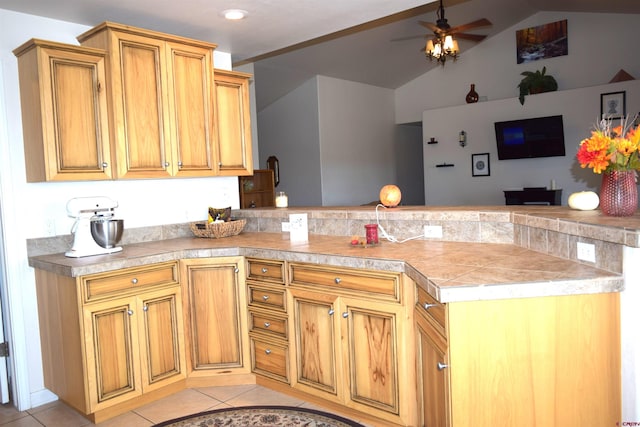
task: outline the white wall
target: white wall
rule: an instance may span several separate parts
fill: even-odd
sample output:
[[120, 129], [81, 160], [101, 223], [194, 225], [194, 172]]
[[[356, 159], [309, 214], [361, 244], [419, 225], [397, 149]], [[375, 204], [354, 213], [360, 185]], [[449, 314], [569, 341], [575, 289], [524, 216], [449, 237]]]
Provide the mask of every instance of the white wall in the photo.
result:
[[[523, 107], [516, 98], [499, 100], [424, 111], [423, 116], [423, 140], [427, 141], [432, 136], [438, 140], [439, 144], [424, 144], [425, 198], [427, 205], [499, 205], [505, 203], [503, 190], [527, 187], [549, 187], [552, 179], [556, 181], [557, 188], [563, 189], [562, 202], [566, 206], [568, 196], [573, 192], [587, 190], [598, 191], [601, 177], [590, 170], [580, 168], [575, 156], [579, 142], [588, 136], [600, 113], [600, 93], [626, 91], [627, 112], [640, 112], [640, 79], [627, 82], [527, 96]], [[498, 160], [493, 122], [562, 114], [564, 126], [566, 156], [530, 159]], [[471, 170], [471, 157], [473, 153], [490, 153], [490, 176], [473, 177]], [[468, 145], [462, 149], [458, 143], [458, 132], [462, 130], [466, 131]], [[435, 165], [445, 163], [456, 165], [448, 168], [436, 168]]]
[[320, 165], [320, 145], [318, 107], [318, 82], [316, 77], [307, 81], [280, 99], [274, 102], [258, 113], [258, 132], [260, 136], [260, 161], [264, 166], [268, 157], [274, 155], [279, 159], [280, 183], [276, 190], [283, 191], [287, 193], [290, 206], [320, 206], [322, 202], [322, 193]]
[[322, 177], [322, 206], [358, 205], [378, 200], [380, 188], [386, 184], [395, 182], [394, 126], [393, 117], [393, 91], [373, 86], [320, 76], [319, 81], [319, 109], [320, 149]]
[[[12, 341], [13, 383], [18, 389], [14, 391], [14, 400], [21, 411], [53, 399], [44, 388], [40, 352], [38, 320], [33, 269], [28, 264], [25, 239], [68, 234], [73, 221], [65, 215], [65, 205], [68, 199], [79, 196], [102, 195], [111, 197], [119, 202], [118, 216], [124, 219], [126, 228], [186, 222], [206, 218], [206, 207], [211, 206], [240, 206], [236, 177], [193, 179], [56, 183], [26, 183], [22, 135], [17, 62], [12, 50], [31, 38], [39, 38], [68, 43], [77, 44], [75, 37], [90, 27], [0, 9], [0, 61], [3, 93], [0, 93], [5, 109], [0, 109], [0, 191], [2, 215], [5, 275], [6, 279], [2, 291], [9, 303], [10, 337]], [[215, 67], [230, 68], [230, 55], [223, 52], [215, 52], [214, 59]]]
[[[522, 77], [519, 73], [547, 67], [547, 73], [555, 77], [561, 90], [565, 90], [605, 84], [622, 68], [636, 78], [640, 78], [640, 58], [637, 54], [637, 38], [639, 15], [552, 12], [541, 12], [484, 41], [463, 53], [457, 63], [447, 62], [444, 67], [438, 67], [406, 84], [396, 90], [396, 123], [408, 123], [422, 121], [422, 111], [463, 104], [471, 83], [476, 84], [476, 91], [490, 100], [518, 97], [517, 86]], [[516, 64], [515, 30], [557, 21], [568, 19], [568, 55], [521, 64]]]

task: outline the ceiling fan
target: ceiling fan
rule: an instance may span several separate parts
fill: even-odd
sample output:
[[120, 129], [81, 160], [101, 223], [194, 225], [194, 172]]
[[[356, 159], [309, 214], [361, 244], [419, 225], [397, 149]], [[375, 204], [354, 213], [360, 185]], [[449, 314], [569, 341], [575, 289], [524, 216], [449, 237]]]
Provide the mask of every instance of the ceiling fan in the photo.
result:
[[419, 21], [419, 24], [432, 31], [435, 37], [423, 36], [428, 39], [426, 47], [422, 49], [430, 60], [435, 59], [443, 65], [447, 57], [451, 57], [456, 60], [459, 50], [457, 42], [454, 38], [468, 40], [478, 42], [487, 37], [486, 35], [471, 34], [464, 32], [468, 30], [493, 25], [488, 19], [482, 18], [459, 26], [451, 27], [445, 17], [445, 13], [442, 0], [440, 0], [440, 4], [437, 12], [437, 20], [435, 24], [430, 22]]
[[486, 38], [486, 35], [469, 34], [463, 32], [471, 29], [480, 27], [491, 26], [492, 24], [488, 19], [482, 18], [472, 22], [454, 27], [451, 27], [445, 17], [445, 13], [442, 0], [440, 0], [440, 5], [437, 12], [437, 16], [438, 18], [435, 24], [431, 22], [419, 21], [420, 24], [433, 32], [437, 37], [443, 38], [449, 35], [454, 35], [458, 38], [478, 42]]

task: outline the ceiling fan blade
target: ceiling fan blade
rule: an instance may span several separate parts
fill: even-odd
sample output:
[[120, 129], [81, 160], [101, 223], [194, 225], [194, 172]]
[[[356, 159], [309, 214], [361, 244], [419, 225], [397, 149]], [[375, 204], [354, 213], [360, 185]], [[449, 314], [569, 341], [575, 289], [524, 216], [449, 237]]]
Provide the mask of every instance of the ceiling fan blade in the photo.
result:
[[475, 28], [483, 27], [487, 26], [491, 26], [492, 24], [488, 19], [483, 18], [472, 22], [454, 27], [446, 31], [450, 34], [453, 34]]
[[486, 35], [480, 35], [464, 33], [456, 33], [454, 38], [464, 39], [473, 41], [477, 42], [481, 41], [487, 37]]
[[392, 42], [404, 41], [409, 40], [413, 40], [423, 38], [421, 39], [425, 39], [429, 36], [423, 35], [418, 35], [416, 36], [411, 36], [396, 38], [389, 40]]
[[420, 21], [419, 20], [419, 24], [434, 32], [435, 33], [440, 33], [442, 30], [436, 25], [430, 22]]

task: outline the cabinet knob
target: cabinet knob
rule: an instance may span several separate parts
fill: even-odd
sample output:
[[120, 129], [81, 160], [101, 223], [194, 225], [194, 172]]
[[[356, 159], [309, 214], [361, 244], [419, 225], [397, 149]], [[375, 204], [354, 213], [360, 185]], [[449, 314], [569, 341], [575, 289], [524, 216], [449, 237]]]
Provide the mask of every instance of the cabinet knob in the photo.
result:
[[239, 273], [239, 269], [237, 266], [234, 270], [234, 271], [236, 274]]
[[270, 298], [269, 297], [268, 295], [263, 295], [262, 299], [264, 300], [262, 301], [266, 301]]
[[128, 311], [127, 309], [127, 314], [131, 316], [132, 315], [134, 314], [133, 310], [129, 309]]
[[336, 311], [332, 308], [328, 310], [328, 314], [331, 315], [333, 315], [335, 312]]
[[341, 283], [341, 279], [338, 277], [337, 276], [334, 280], [334, 281], [336, 284], [340, 284]]
[[108, 163], [107, 162], [103, 162], [102, 165], [103, 169], [106, 169], [108, 167]]
[[146, 312], [148, 311], [148, 305], [144, 305], [143, 307], [143, 311]]
[[164, 165], [165, 169], [166, 168], [170, 166], [170, 163], [169, 162], [165, 162]]
[[269, 328], [271, 326], [270, 322], [264, 322], [264, 326], [265, 328]]
[[180, 169], [183, 165], [183, 164], [180, 160], [178, 163], [178, 167], [180, 167]]
[[349, 314], [348, 312], [343, 312], [342, 315], [343, 318], [348, 318]]
[[445, 369], [446, 368], [448, 368], [448, 365], [440, 362], [438, 362], [437, 367], [438, 370], [441, 371]]
[[265, 354], [269, 355], [269, 353], [270, 355], [272, 351], [270, 349], [266, 349], [265, 352]]
[[218, 165], [218, 167], [222, 167], [223, 166], [222, 162], [219, 162]]
[[265, 274], [268, 272], [268, 269], [264, 267], [261, 269], [261, 271], [264, 275]]
[[434, 303], [424, 303], [423, 306], [424, 309], [427, 310], [432, 307], [434, 307], [438, 305]]
[[138, 279], [137, 278], [133, 278], [131, 281], [131, 283], [135, 285], [136, 284], [138, 283]]

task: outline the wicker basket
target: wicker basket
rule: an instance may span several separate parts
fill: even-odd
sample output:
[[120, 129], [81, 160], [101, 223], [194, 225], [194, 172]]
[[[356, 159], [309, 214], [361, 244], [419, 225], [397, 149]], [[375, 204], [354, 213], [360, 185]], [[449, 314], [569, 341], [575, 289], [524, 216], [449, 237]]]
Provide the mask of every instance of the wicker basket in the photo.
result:
[[205, 238], [222, 238], [237, 235], [242, 232], [243, 229], [246, 224], [246, 219], [239, 219], [226, 222], [214, 222], [210, 223], [204, 222], [196, 222], [190, 223], [191, 230], [195, 236]]

